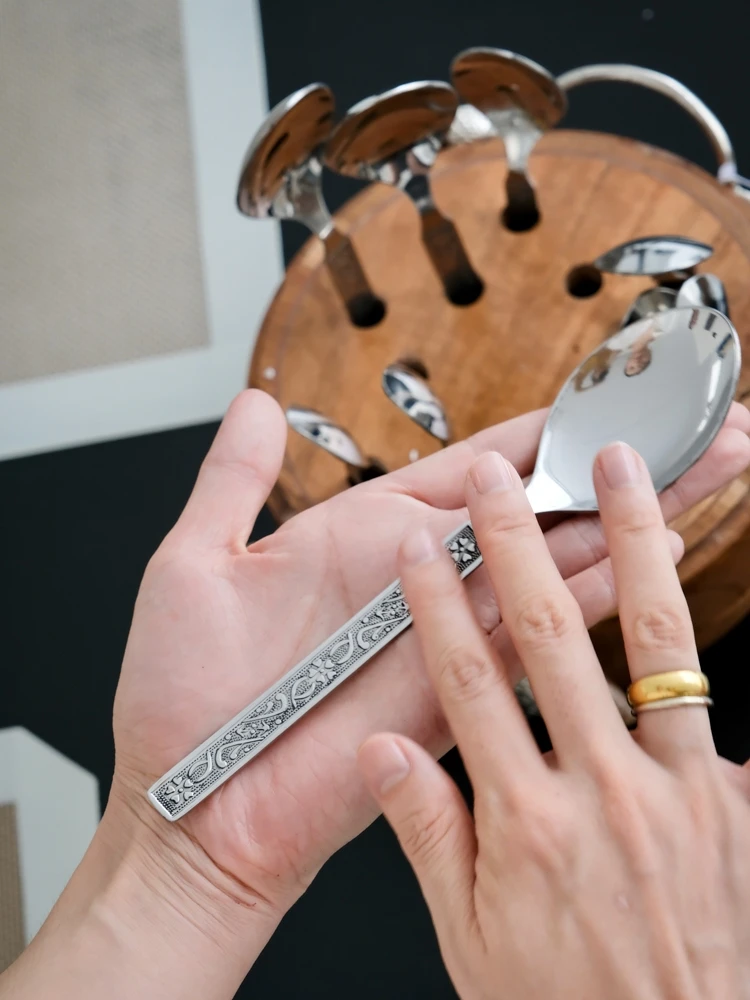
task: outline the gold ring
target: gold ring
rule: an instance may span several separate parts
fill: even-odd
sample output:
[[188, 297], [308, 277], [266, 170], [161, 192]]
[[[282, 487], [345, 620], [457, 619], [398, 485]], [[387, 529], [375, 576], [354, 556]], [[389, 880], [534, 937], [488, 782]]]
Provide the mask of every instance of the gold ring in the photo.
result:
[[713, 701], [710, 697], [704, 696], [681, 696], [683, 697], [667, 698], [642, 704], [632, 709], [636, 715], [646, 711], [678, 707], [682, 705], [702, 705], [708, 707], [713, 706]]
[[[687, 698], [694, 699], [706, 699], [710, 692], [709, 681], [705, 674], [697, 671], [684, 669], [655, 674], [641, 678], [630, 685], [627, 692], [627, 699], [633, 710], [637, 711], [648, 705]], [[689, 701], [682, 704], [705, 704], [705, 702]]]

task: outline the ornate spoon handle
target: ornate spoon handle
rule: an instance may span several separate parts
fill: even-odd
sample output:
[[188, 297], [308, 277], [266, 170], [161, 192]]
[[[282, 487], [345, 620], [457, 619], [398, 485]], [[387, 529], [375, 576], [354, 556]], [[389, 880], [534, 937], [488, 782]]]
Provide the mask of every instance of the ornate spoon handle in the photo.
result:
[[[396, 580], [302, 661], [155, 783], [148, 791], [149, 802], [170, 822], [179, 819], [253, 758], [410, 625], [412, 618], [402, 592], [400, 581]], [[445, 540], [444, 545], [453, 557], [462, 580], [479, 566], [482, 559], [471, 524], [466, 522]]]

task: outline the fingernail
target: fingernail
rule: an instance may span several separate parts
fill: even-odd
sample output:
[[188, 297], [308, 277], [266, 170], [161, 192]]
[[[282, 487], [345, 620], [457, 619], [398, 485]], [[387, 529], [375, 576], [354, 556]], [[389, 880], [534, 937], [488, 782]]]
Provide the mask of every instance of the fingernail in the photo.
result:
[[636, 454], [628, 445], [620, 442], [608, 446], [600, 453], [599, 460], [601, 470], [607, 486], [611, 489], [618, 489], [638, 485], [644, 481], [642, 466]]
[[386, 793], [403, 780], [410, 772], [409, 762], [395, 740], [382, 738], [369, 742], [362, 747], [359, 754], [358, 761], [365, 780], [373, 796], [377, 798]]
[[479, 457], [470, 470], [471, 479], [478, 493], [483, 494], [508, 490], [514, 486], [514, 477], [511, 468], [504, 458], [497, 452], [487, 452]]
[[438, 558], [439, 550], [436, 541], [429, 530], [422, 528], [407, 536], [403, 542], [401, 548], [402, 557], [404, 562], [409, 565], [417, 565], [428, 562], [434, 561]]

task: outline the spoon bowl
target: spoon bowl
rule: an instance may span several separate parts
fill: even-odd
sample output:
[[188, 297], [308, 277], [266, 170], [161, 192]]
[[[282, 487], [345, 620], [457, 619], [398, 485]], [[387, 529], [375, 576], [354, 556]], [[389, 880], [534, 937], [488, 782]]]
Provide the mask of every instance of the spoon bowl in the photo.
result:
[[451, 79], [462, 100], [476, 107], [490, 118], [497, 112], [510, 111], [520, 109], [540, 131], [546, 131], [558, 123], [567, 110], [567, 98], [552, 75], [541, 65], [516, 53], [496, 48], [474, 47], [463, 51], [456, 56], [451, 65]]
[[286, 190], [290, 172], [304, 168], [331, 133], [334, 123], [334, 96], [329, 87], [321, 83], [313, 83], [295, 92], [276, 105], [265, 120], [251, 142], [242, 165], [237, 193], [237, 206], [243, 214], [257, 218], [292, 218], [301, 213], [291, 193]]
[[382, 385], [385, 394], [406, 416], [444, 444], [450, 440], [451, 433], [448, 420], [444, 406], [432, 391], [427, 381], [403, 364], [397, 363], [387, 367], [383, 372]]
[[325, 151], [325, 161], [330, 168], [347, 176], [393, 183], [388, 161], [396, 155], [424, 143], [432, 144], [436, 151], [440, 146], [440, 140], [450, 127], [458, 106], [458, 97], [454, 89], [441, 81], [424, 81], [399, 86], [385, 93], [366, 98], [350, 108], [328, 141]]
[[621, 326], [623, 328], [635, 322], [660, 312], [677, 307], [677, 293], [674, 289], [658, 285], [639, 294], [629, 308], [623, 319]]
[[299, 406], [289, 406], [286, 411], [287, 422], [296, 432], [354, 469], [363, 469], [368, 467], [369, 463], [354, 439], [346, 430], [324, 415], [312, 409]]
[[677, 307], [706, 306], [717, 310], [729, 318], [729, 308], [726, 290], [722, 281], [715, 275], [708, 273], [694, 274], [684, 282], [677, 293]]
[[[526, 492], [535, 511], [592, 511], [598, 509], [592, 473], [595, 456], [612, 441], [625, 441], [644, 458], [658, 493], [673, 483], [699, 459], [719, 431], [732, 402], [740, 372], [740, 345], [737, 333], [727, 317], [712, 308], [704, 307], [668, 310], [629, 325], [605, 341], [564, 384], [549, 415], [540, 442], [536, 467]], [[587, 365], [600, 376], [587, 383], [580, 373]]]
[[644, 276], [657, 276], [690, 271], [712, 255], [713, 247], [681, 236], [654, 236], [632, 240], [612, 248], [594, 260], [594, 266], [603, 272], [619, 275]]

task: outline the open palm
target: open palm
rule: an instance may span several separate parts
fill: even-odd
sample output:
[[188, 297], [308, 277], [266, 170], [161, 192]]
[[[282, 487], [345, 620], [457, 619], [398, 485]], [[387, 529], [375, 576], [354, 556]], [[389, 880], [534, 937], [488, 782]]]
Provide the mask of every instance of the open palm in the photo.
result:
[[[279, 472], [287, 427], [277, 403], [263, 393], [248, 390], [233, 403], [205, 461], [188, 506], [148, 566], [138, 599], [115, 706], [116, 787], [151, 822], [168, 824], [149, 809], [144, 791], [160, 776], [312, 650], [396, 577], [397, 549], [406, 532], [419, 523], [446, 535], [467, 516], [463, 507], [464, 479], [469, 465], [482, 451], [499, 450], [524, 475], [530, 473], [545, 413], [531, 414], [492, 428], [408, 468], [356, 487], [292, 519], [274, 534], [246, 547], [252, 525]], [[372, 821], [377, 811], [355, 767], [357, 747], [374, 731], [403, 732], [439, 755], [454, 744], [429, 683], [414, 635], [409, 630], [353, 678], [168, 831], [170, 836], [189, 836], [219, 868], [283, 910], [301, 893], [324, 861]], [[588, 516], [559, 523], [546, 533], [550, 549], [590, 625], [613, 611], [613, 591], [598, 519]], [[736, 406], [710, 451], [676, 486], [661, 496], [669, 520], [741, 472], [750, 460], [750, 413]], [[479, 618], [508, 661], [514, 658], [482, 568], [466, 582]]]

